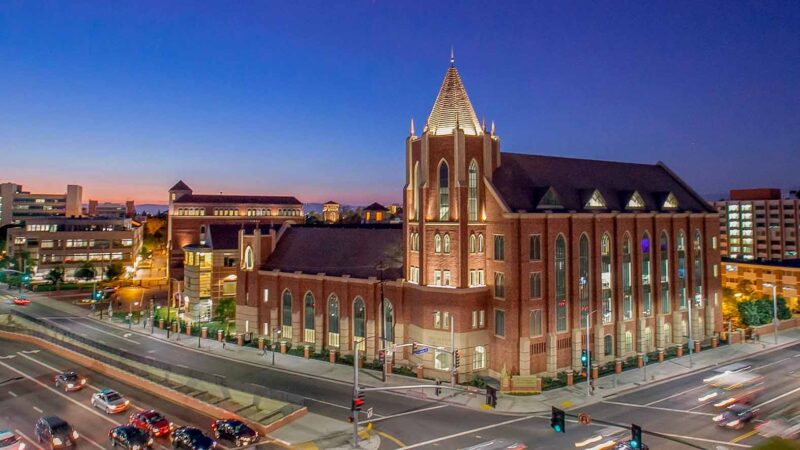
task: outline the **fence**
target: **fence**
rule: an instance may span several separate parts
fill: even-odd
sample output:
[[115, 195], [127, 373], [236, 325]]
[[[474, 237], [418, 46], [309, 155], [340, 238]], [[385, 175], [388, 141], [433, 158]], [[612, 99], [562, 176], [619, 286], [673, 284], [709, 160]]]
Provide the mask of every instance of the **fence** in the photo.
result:
[[[217, 385], [305, 407], [305, 397], [299, 395], [246, 382], [242, 382], [218, 375], [193, 369], [184, 365], [171, 363], [148, 356], [139, 355], [98, 342], [64, 329], [51, 322], [45, 321], [23, 312], [14, 310], [12, 314], [58, 333], [63, 336], [103, 352], [118, 356], [123, 359], [187, 377]], [[151, 376], [148, 372], [115, 359], [93, 352], [91, 357], [105, 363], [145, 378]], [[85, 353], [86, 349], [58, 337], [49, 335], [35, 330], [22, 330], [25, 333], [38, 337], [80, 353]], [[14, 328], [15, 333], [22, 331]]]

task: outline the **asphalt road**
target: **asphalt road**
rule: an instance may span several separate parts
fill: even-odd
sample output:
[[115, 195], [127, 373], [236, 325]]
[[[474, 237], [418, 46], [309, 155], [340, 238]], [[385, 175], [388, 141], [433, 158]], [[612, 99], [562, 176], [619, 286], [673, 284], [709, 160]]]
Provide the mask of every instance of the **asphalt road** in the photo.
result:
[[[0, 384], [0, 428], [9, 428], [16, 431], [32, 449], [42, 450], [50, 446], [38, 443], [34, 431], [34, 424], [41, 416], [56, 415], [69, 422], [79, 434], [78, 447], [109, 449], [108, 431], [115, 426], [126, 423], [130, 414], [136, 410], [156, 409], [178, 426], [192, 425], [210, 432], [209, 427], [213, 417], [198, 413], [181, 405], [169, 402], [78, 365], [44, 350], [25, 344], [8, 341], [0, 341], [0, 381], [18, 377], [23, 379]], [[90, 401], [92, 393], [105, 388], [115, 389], [132, 402], [127, 411], [109, 415], [91, 406]], [[62, 370], [73, 370], [86, 377], [88, 382], [84, 389], [74, 392], [65, 392], [54, 387], [53, 376]], [[171, 448], [167, 437], [156, 438], [155, 448], [165, 450]], [[233, 444], [223, 441], [219, 443], [223, 449], [231, 449]]]
[[[366, 400], [380, 419], [374, 425], [383, 437], [381, 448], [388, 449], [400, 447], [458, 449], [499, 438], [526, 443], [530, 448], [553, 449], [576, 448], [575, 444], [595, 436], [607, 427], [595, 423], [588, 427], [570, 423], [566, 434], [556, 434], [549, 428], [549, 412], [535, 412], [529, 415], [508, 415], [462, 408], [454, 405], [420, 400], [409, 396], [386, 393], [369, 393]], [[234, 379], [238, 379], [305, 396], [310, 411], [344, 421], [348, 415], [352, 391], [350, 384], [312, 376], [302, 375], [192, 350], [137, 334], [129, 335], [124, 330], [83, 317], [72, 316], [37, 303], [33, 301], [25, 310], [55, 324], [98, 341], [144, 355], [157, 354], [172, 362]], [[715, 427], [711, 418], [719, 412], [712, 405], [698, 403], [698, 393], [704, 390], [702, 380], [716, 373], [710, 369], [684, 377], [615, 396], [581, 410], [598, 419], [621, 424], [627, 429], [633, 421], [644, 428], [680, 437], [704, 448], [719, 449], [747, 448], [761, 440], [749, 426], [739, 432]], [[765, 375], [765, 390], [756, 403], [766, 403], [760, 407], [762, 419], [785, 404], [800, 401], [800, 344], [784, 349], [754, 356], [743, 362], [754, 371]], [[679, 444], [646, 435], [644, 439], [653, 449], [687, 448]], [[0, 309], [14, 306], [0, 302]]]

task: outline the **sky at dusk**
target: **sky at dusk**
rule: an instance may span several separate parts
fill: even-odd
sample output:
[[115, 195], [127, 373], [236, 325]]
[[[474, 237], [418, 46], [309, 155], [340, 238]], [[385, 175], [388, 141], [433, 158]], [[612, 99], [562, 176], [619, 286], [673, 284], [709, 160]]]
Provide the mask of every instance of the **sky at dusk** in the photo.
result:
[[662, 160], [702, 194], [717, 194], [732, 188], [769, 186], [796, 190], [800, 185], [800, 1], [643, 2], [289, 1], [160, 2], [61, 2], [1, 1], [0, 14], [0, 182], [13, 181], [35, 192], [62, 192], [68, 183], [84, 185], [84, 200], [166, 203], [168, 189], [180, 178], [200, 193], [294, 195], [306, 203], [334, 200], [350, 204], [401, 201], [404, 178], [404, 143], [412, 116], [420, 126], [429, 113], [447, 67], [451, 45], [455, 48], [456, 62], [479, 119], [495, 120], [504, 151], [653, 163]]

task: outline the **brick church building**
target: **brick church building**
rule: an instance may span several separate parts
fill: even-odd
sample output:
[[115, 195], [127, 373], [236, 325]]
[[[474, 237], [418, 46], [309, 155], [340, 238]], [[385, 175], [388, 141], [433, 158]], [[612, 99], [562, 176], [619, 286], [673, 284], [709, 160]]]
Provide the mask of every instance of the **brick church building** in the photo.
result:
[[267, 337], [279, 329], [281, 338], [297, 345], [309, 344], [319, 351], [334, 348], [346, 354], [359, 344], [371, 360], [380, 349], [414, 341], [443, 348], [416, 355], [405, 346], [393, 355], [394, 365], [424, 366], [427, 373], [447, 380], [453, 364], [449, 350], [452, 338], [460, 354], [459, 380], [481, 375], [553, 373], [579, 367], [589, 321], [593, 361], [602, 363], [685, 342], [691, 326], [694, 339], [707, 339], [721, 328], [718, 238], [719, 230], [717, 212], [664, 164], [637, 164], [502, 152], [494, 127], [479, 123], [455, 65], [451, 63], [421, 134], [417, 136], [413, 122], [405, 144], [406, 166], [402, 226], [371, 224], [355, 226], [285, 226], [262, 233], [258, 228], [238, 231], [242, 256], [237, 295], [237, 330], [249, 329]]

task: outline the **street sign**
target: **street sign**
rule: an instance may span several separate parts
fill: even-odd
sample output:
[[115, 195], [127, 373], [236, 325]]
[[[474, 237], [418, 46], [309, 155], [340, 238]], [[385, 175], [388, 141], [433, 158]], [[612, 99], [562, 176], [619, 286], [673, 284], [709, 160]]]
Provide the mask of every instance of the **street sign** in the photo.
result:
[[366, 413], [367, 419], [371, 419], [373, 415], [373, 408], [371, 407], [369, 408], [368, 408]]
[[428, 347], [423, 347], [419, 349], [418, 349], [413, 353], [417, 355], [423, 354], [428, 352]]
[[584, 413], [579, 413], [578, 416], [578, 422], [583, 425], [589, 425], [591, 422], [591, 418], [588, 414]]

